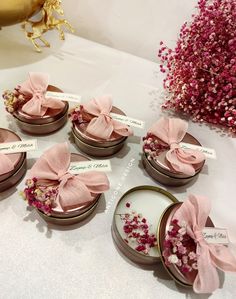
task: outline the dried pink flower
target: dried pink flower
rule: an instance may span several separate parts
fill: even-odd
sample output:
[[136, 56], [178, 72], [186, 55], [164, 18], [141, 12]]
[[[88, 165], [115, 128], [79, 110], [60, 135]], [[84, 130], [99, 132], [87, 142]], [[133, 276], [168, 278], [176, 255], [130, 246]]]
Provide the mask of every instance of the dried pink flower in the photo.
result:
[[169, 49], [160, 42], [161, 46], [158, 55], [162, 62], [160, 69], [163, 73], [166, 72], [166, 76], [164, 80], [164, 88], [169, 91], [170, 97], [163, 106], [163, 108], [173, 109], [178, 112], [191, 116], [194, 121], [218, 124], [227, 127], [231, 132], [236, 133], [236, 60], [235, 56], [236, 46], [236, 0], [198, 0], [198, 13], [194, 15], [191, 24], [186, 23], [182, 26], [177, 44], [174, 50]]

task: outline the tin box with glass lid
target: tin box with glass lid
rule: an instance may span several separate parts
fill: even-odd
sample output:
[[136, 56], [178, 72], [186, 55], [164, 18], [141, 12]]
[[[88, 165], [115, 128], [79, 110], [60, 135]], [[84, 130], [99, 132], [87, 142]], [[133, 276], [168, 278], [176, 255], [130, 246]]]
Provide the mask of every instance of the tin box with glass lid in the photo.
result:
[[4, 91], [3, 97], [6, 108], [7, 111], [13, 115], [20, 129], [28, 134], [39, 135], [48, 134], [58, 130], [66, 123], [69, 105], [68, 102], [45, 96], [47, 91], [58, 92], [62, 93], [62, 90], [49, 84], [49, 77], [47, 74], [39, 73], [30, 73], [28, 80], [18, 86], [12, 91]]
[[47, 221], [55, 224], [64, 225], [74, 224], [82, 220], [91, 214], [95, 209], [98, 203], [100, 197], [103, 192], [109, 189], [109, 182], [106, 175], [102, 172], [94, 171], [84, 172], [86, 173], [72, 174], [70, 171], [70, 162], [76, 162], [87, 161], [91, 160], [81, 154], [70, 154], [67, 143], [63, 143], [54, 146], [46, 151], [36, 162], [30, 171], [29, 177], [26, 181], [26, 187], [23, 193], [29, 205], [35, 207], [41, 216]]
[[236, 259], [232, 254], [227, 246], [227, 242], [228, 238], [226, 230], [215, 228], [212, 221], [209, 216], [210, 210], [210, 202], [207, 198], [198, 196], [190, 195], [188, 199], [183, 203], [178, 202], [174, 196], [162, 189], [149, 186], [140, 186], [132, 189], [125, 193], [118, 203], [114, 213], [112, 228], [112, 234], [116, 244], [120, 251], [133, 262], [144, 265], [156, 265], [158, 271], [158, 262], [161, 261], [169, 275], [178, 283], [186, 287], [192, 287], [196, 293], [211, 293], [219, 287], [219, 281], [217, 268], [224, 271], [229, 271], [236, 272]]
[[100, 96], [102, 97], [95, 98], [71, 111], [70, 115], [73, 126], [72, 127], [72, 132], [75, 142], [79, 149], [91, 156], [103, 157], [112, 155], [119, 151], [123, 147], [127, 137], [133, 134], [132, 130], [126, 125], [114, 119], [110, 113], [114, 113], [122, 115], [126, 115], [119, 108], [112, 106], [112, 100], [110, 96]]

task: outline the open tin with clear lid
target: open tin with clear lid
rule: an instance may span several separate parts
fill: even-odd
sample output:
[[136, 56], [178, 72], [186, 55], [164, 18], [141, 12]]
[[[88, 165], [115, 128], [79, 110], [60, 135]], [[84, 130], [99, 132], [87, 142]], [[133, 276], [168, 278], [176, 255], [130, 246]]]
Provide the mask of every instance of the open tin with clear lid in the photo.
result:
[[[2, 192], [12, 187], [18, 183], [22, 178], [24, 175], [26, 171], [26, 153], [24, 152], [13, 153], [5, 154], [1, 154], [1, 150], [0, 152], [2, 160], [3, 159], [9, 159], [12, 164], [13, 167], [8, 171], [7, 169], [0, 174], [0, 192]], [[21, 141], [21, 138], [16, 134], [8, 129], [0, 128], [0, 142], [1, 144], [13, 142]], [[1, 162], [2, 163], [5, 161]]]
[[157, 244], [157, 234], [156, 234], [159, 222], [165, 209], [174, 203], [179, 202], [172, 194], [163, 189], [153, 186], [148, 186], [137, 186], [127, 191], [120, 199], [115, 209], [112, 226], [112, 234], [115, 242], [119, 250], [133, 262], [144, 265], [151, 265], [159, 263], [161, 259]]
[[165, 190], [151, 186], [139, 186], [129, 190], [121, 197], [115, 209], [112, 227], [112, 235], [118, 249], [128, 258], [132, 261], [140, 265], [156, 265], [158, 271], [158, 263], [161, 261], [165, 269], [174, 281], [186, 287], [192, 287], [196, 293], [212, 293], [215, 289], [219, 288], [219, 282], [217, 268], [224, 271], [229, 271], [236, 272], [236, 259], [227, 246], [229, 242], [226, 229], [215, 228], [213, 223], [209, 215], [211, 206], [209, 201], [206, 197], [190, 195], [183, 203], [177, 201], [175, 197]]

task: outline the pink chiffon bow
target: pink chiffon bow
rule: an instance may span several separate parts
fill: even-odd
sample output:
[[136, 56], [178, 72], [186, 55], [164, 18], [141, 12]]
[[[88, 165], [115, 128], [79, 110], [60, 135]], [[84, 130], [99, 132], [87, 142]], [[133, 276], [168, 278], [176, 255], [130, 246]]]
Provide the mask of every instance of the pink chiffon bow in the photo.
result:
[[18, 86], [19, 90], [19, 93], [24, 95], [28, 100], [22, 107], [22, 111], [29, 115], [36, 116], [42, 116], [46, 114], [48, 108], [55, 109], [63, 109], [65, 105], [62, 101], [56, 99], [50, 98], [45, 99], [45, 94], [47, 90], [49, 80], [49, 76], [47, 74], [39, 73], [29, 73], [29, 79], [20, 85]]
[[197, 246], [196, 251], [197, 257], [198, 273], [195, 279], [193, 286], [195, 293], [210, 293], [219, 287], [219, 279], [216, 267], [224, 271], [229, 271], [236, 272], [236, 260], [235, 258], [227, 247], [221, 244], [210, 244], [205, 241], [203, 235], [202, 231], [206, 224], [207, 219], [210, 212], [210, 201], [206, 198], [198, 196], [190, 195], [188, 199], [181, 206], [176, 212], [173, 218], [177, 219], [180, 223], [184, 221], [186, 223], [187, 233], [189, 236], [195, 240]]
[[171, 165], [175, 171], [191, 176], [195, 175], [195, 169], [193, 165], [203, 162], [205, 158], [204, 154], [199, 151], [195, 150], [188, 150], [190, 149], [185, 150], [181, 149], [179, 144], [182, 140], [187, 132], [188, 126], [187, 122], [180, 119], [174, 118], [162, 118], [158, 121], [150, 128], [148, 133], [151, 133], [170, 146], [170, 150], [166, 154], [166, 158]]
[[87, 103], [83, 105], [86, 112], [94, 116], [95, 116], [90, 122], [87, 127], [86, 131], [93, 136], [98, 137], [105, 140], [109, 139], [113, 132], [114, 132], [122, 136], [129, 136], [133, 134], [132, 130], [126, 125], [120, 122], [113, 119], [110, 115], [112, 108], [112, 101], [110, 96], [101, 96], [101, 97], [93, 99]]
[[54, 146], [45, 152], [33, 166], [30, 172], [30, 177], [35, 177], [38, 179], [38, 183], [46, 186], [55, 183], [59, 183], [58, 191], [58, 195], [55, 202], [64, 210], [67, 210], [71, 207], [77, 206], [93, 200], [91, 193], [99, 194], [109, 189], [109, 182], [106, 175], [101, 172], [92, 171], [75, 175], [68, 172], [70, 161], [70, 154], [67, 143], [63, 143]]
[[7, 155], [0, 153], [0, 175], [6, 174], [7, 173], [13, 170], [14, 169], [14, 165], [12, 161], [7, 157]]

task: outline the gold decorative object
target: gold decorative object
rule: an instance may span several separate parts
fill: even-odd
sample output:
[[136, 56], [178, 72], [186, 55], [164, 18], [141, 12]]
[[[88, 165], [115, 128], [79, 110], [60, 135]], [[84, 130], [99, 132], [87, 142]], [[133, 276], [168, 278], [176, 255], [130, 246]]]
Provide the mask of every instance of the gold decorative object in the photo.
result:
[[7, 26], [23, 22], [24, 21], [29, 18], [40, 10], [43, 5], [45, 1], [46, 0], [0, 0], [0, 27]]
[[[27, 37], [32, 43], [37, 51], [37, 52], [41, 52], [41, 48], [36, 42], [37, 39], [41, 40], [45, 46], [50, 47], [50, 44], [41, 36], [45, 33], [50, 30], [54, 30], [55, 29], [59, 31], [59, 35], [61, 40], [65, 40], [65, 36], [63, 31], [62, 26], [66, 26], [72, 33], [74, 30], [67, 20], [63, 18], [61, 19], [56, 16], [56, 14], [63, 16], [64, 12], [61, 6], [61, 0], [0, 0], [0, 26], [6, 26], [15, 24], [24, 21], [22, 25]], [[32, 20], [31, 17], [38, 12], [41, 13], [40, 20]]]
[[[53, 13], [56, 13], [62, 16], [64, 15], [64, 12], [61, 6], [61, 0], [46, 0], [41, 10], [42, 16], [41, 20], [37, 21], [27, 20], [22, 24], [22, 28], [26, 31], [26, 35], [31, 41], [38, 52], [42, 52], [39, 46], [35, 41], [37, 39], [41, 40], [45, 45], [45, 46], [50, 47], [50, 45], [42, 36], [44, 33], [50, 30], [56, 29], [59, 31], [60, 39], [64, 41], [65, 37], [62, 27], [64, 24], [71, 32], [75, 31], [66, 19], [60, 19], [55, 17]], [[26, 26], [30, 24], [31, 30], [32, 31], [27, 31]]]

